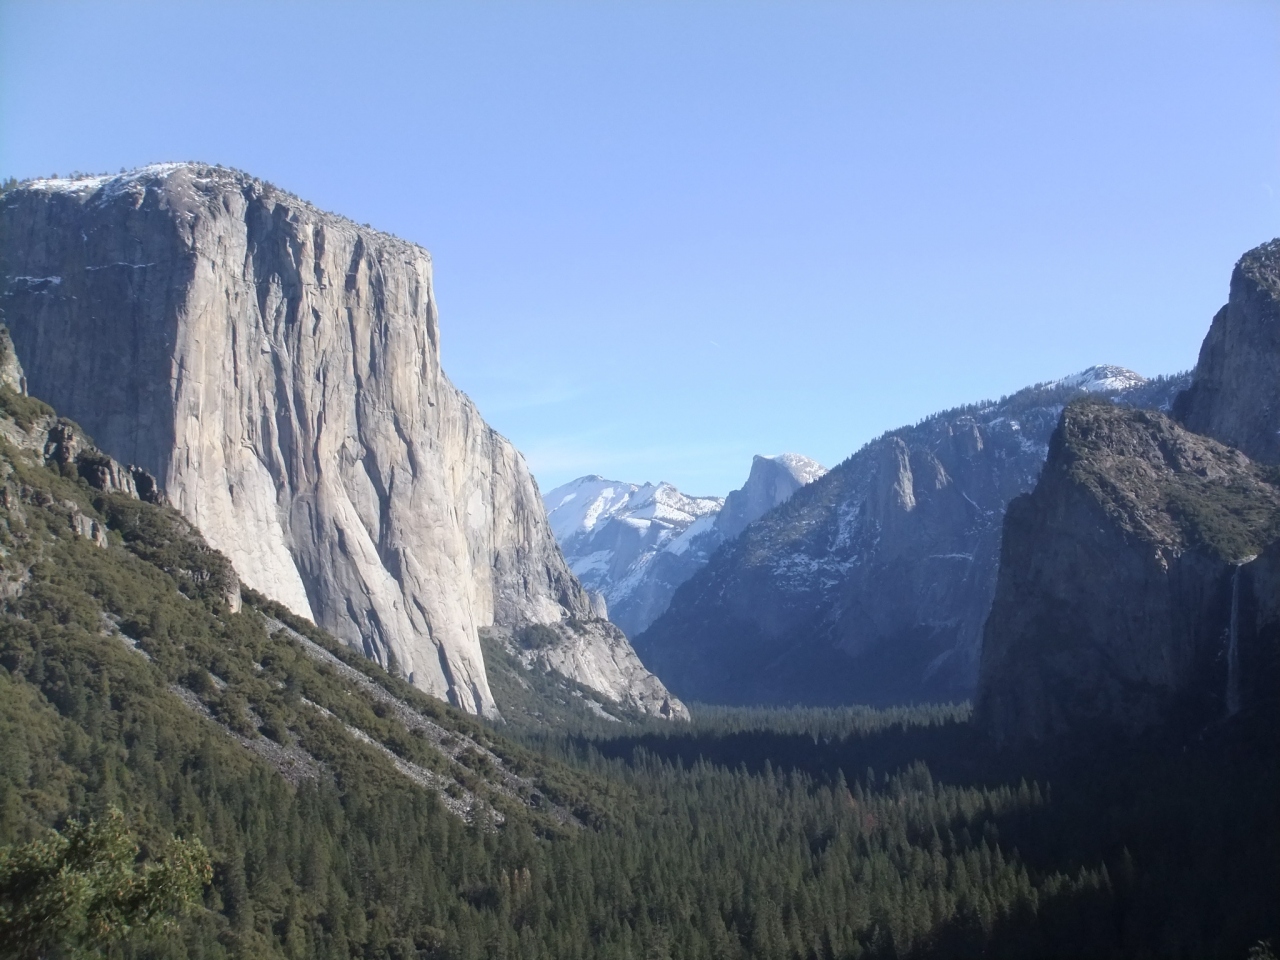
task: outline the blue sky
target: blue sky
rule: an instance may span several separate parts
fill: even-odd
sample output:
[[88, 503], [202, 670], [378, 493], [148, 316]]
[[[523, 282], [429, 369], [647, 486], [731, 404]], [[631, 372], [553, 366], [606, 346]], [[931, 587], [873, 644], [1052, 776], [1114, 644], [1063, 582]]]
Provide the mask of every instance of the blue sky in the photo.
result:
[[1280, 233], [1280, 3], [590, 3], [265, 3], [0, 3], [0, 177], [117, 169], [162, 160], [195, 159], [241, 167], [332, 210], [424, 244], [434, 255], [445, 370], [526, 454], [544, 490], [580, 474], [672, 482], [692, 493], [724, 493], [744, 480], [752, 454], [797, 451], [833, 465], [879, 432], [945, 408], [1108, 361], [1151, 375], [1189, 368], [1241, 252]]

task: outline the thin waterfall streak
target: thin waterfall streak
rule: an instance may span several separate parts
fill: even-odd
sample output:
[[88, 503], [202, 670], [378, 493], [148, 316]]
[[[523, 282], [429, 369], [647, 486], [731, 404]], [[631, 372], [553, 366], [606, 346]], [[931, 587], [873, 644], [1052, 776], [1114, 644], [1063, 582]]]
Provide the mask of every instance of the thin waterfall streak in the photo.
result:
[[1232, 594], [1227, 656], [1226, 712], [1229, 717], [1240, 711], [1240, 672], [1238, 640], [1239, 594], [1239, 584], [1241, 565], [1236, 563], [1232, 578]]

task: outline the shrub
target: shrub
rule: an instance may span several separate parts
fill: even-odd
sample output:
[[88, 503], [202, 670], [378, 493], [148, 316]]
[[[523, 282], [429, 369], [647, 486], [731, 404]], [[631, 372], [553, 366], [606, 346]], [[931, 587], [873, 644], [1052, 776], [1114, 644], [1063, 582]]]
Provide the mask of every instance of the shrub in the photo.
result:
[[517, 636], [520, 643], [525, 649], [535, 650], [549, 647], [557, 644], [560, 640], [560, 635], [555, 629], [547, 625], [534, 623], [527, 625], [520, 630]]

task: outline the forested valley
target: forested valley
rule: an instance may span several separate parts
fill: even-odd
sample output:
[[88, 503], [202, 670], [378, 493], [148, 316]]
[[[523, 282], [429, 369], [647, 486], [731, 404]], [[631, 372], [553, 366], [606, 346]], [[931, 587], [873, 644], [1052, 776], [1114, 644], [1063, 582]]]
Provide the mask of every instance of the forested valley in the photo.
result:
[[[1, 537], [7, 597], [0, 626], [0, 945], [9, 956], [76, 956], [87, 950], [118, 958], [552, 958], [1227, 957], [1264, 956], [1280, 897], [1274, 799], [1280, 786], [1274, 706], [1258, 707], [1208, 729], [1169, 728], [1138, 742], [1079, 741], [1049, 752], [995, 753], [971, 726], [966, 704], [894, 709], [695, 710], [692, 723], [604, 721], [575, 706], [571, 691], [508, 662], [493, 680], [508, 721], [486, 724], [433, 700], [251, 591], [236, 611], [231, 567], [170, 509], [95, 488], [84, 471], [14, 442], [49, 429], [54, 414], [37, 402], [0, 389], [6, 412]], [[169, 923], [94, 943], [20, 942], [11, 935], [26, 890], [15, 887], [16, 851], [119, 811], [138, 841], [140, 862], [161, 858], [173, 839], [203, 843], [212, 869], [194, 904]]]

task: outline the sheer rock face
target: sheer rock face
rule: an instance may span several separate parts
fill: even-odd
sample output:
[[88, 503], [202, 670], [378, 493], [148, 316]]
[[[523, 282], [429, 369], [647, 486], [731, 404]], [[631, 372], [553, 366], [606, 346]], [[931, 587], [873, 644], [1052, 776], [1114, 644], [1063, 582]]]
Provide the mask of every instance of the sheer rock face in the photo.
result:
[[1233, 270], [1228, 303], [1216, 314], [1200, 351], [1192, 386], [1178, 400], [1174, 412], [1189, 430], [1212, 437], [1239, 449], [1257, 461], [1280, 464], [1280, 240], [1273, 240], [1246, 253]]
[[748, 478], [743, 487], [730, 493], [715, 520], [715, 529], [725, 541], [738, 537], [747, 526], [787, 500], [800, 488], [826, 474], [826, 468], [810, 458], [795, 454], [787, 453], [772, 457], [758, 455], [754, 457]]
[[242, 173], [196, 165], [160, 165], [117, 177], [33, 182], [0, 196], [0, 300], [32, 392], [82, 423], [104, 450], [159, 477], [169, 500], [232, 560], [243, 581], [387, 663], [392, 656], [417, 686], [475, 712], [494, 712], [477, 635], [479, 626], [590, 617], [590, 599], [566, 567], [548, 527], [538, 491], [521, 455], [489, 426], [442, 372], [430, 256], [421, 248], [325, 213]]
[[1017, 742], [1088, 729], [1118, 729], [1132, 733], [1167, 719], [1179, 704], [1205, 720], [1227, 713], [1232, 610], [1237, 613], [1237, 682], [1246, 700], [1258, 692], [1259, 663], [1275, 659], [1262, 638], [1276, 626], [1274, 548], [1255, 564], [1248, 562], [1276, 537], [1280, 500], [1272, 470], [1255, 464], [1238, 451], [1188, 431], [1163, 414], [1089, 403], [1069, 405], [1052, 439], [1048, 459], [1034, 492], [1013, 500], [1006, 515], [998, 584], [984, 634], [977, 719], [998, 741]]

